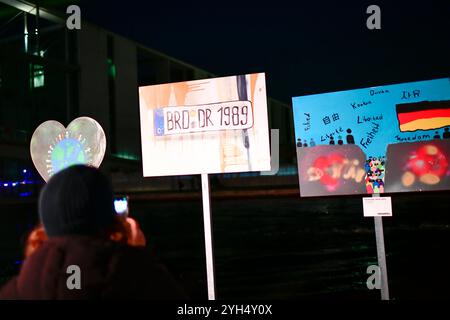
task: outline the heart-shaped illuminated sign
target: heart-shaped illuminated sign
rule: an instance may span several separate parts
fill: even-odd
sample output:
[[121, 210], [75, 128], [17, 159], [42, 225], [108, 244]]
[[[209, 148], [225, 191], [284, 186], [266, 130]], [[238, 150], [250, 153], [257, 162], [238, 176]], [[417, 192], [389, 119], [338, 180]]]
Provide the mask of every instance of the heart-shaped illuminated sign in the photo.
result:
[[37, 127], [32, 136], [30, 146], [30, 151], [32, 160], [37, 170], [44, 180], [48, 181], [52, 175], [63, 169], [76, 164], [84, 164], [98, 168], [103, 160], [106, 148], [106, 137], [102, 128], [98, 122], [91, 118], [87, 117], [79, 117], [71, 122], [66, 129], [59, 121], [50, 120], [44, 122]]

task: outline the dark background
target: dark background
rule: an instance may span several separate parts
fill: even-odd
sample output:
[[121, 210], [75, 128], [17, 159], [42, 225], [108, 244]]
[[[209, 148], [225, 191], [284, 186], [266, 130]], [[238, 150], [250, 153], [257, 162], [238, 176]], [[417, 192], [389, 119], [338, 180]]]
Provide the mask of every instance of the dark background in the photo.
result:
[[[212, 211], [217, 299], [267, 299], [380, 300], [380, 292], [376, 290], [369, 291], [366, 286], [368, 266], [377, 264], [374, 222], [372, 218], [363, 218], [361, 197], [340, 197], [321, 199], [277, 196], [268, 198], [212, 199]], [[397, 194], [392, 197], [393, 217], [383, 218], [390, 296], [393, 300], [418, 299], [449, 299], [450, 263], [448, 256], [450, 240], [450, 226], [448, 192], [443, 193]], [[201, 196], [196, 199], [181, 201], [131, 201], [131, 214], [141, 225], [150, 247], [194, 299], [207, 299], [207, 292]], [[4, 282], [20, 268], [23, 243], [27, 232], [37, 221], [36, 206], [31, 200], [29, 204], [0, 204], [3, 220], [0, 237], [1, 265], [0, 281]]]
[[[313, 1], [232, 1], [197, 1], [193, 2], [137, 1], [118, 2], [104, 1], [80, 1], [82, 17], [110, 30], [221, 76], [255, 72], [267, 72], [267, 95], [289, 104], [293, 96], [390, 84], [401, 82], [424, 80], [448, 76], [450, 68], [450, 43], [449, 39], [450, 21], [450, 3], [446, 1]], [[381, 30], [369, 30], [366, 26], [366, 8], [374, 3], [381, 8]]]

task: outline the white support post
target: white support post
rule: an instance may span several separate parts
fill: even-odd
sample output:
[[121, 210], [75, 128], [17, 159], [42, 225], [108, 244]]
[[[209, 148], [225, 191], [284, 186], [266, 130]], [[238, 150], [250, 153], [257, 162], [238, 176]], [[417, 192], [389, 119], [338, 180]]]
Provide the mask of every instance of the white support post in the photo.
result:
[[210, 206], [210, 198], [209, 179], [208, 174], [201, 174], [202, 193], [203, 211], [204, 228], [205, 238], [205, 243], [207, 274], [208, 296], [208, 300], [215, 300], [215, 288], [214, 265], [213, 247], [212, 232], [211, 213]]
[[[383, 224], [381, 215], [377, 217], [374, 217], [375, 228], [376, 242], [377, 251], [378, 265], [380, 269], [381, 275], [381, 300], [389, 300], [389, 292], [386, 261], [384, 239]], [[372, 194], [372, 197], [378, 197], [380, 194]]]

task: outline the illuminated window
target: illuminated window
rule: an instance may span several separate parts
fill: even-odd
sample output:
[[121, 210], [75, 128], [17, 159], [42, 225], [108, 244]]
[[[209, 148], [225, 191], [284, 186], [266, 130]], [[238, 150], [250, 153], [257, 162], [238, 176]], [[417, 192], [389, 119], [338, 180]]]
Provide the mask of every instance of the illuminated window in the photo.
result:
[[32, 88], [36, 88], [43, 87], [45, 82], [44, 69], [44, 67], [40, 65], [33, 64], [29, 67], [31, 68], [31, 72], [30, 87]]
[[117, 70], [116, 72], [116, 67], [112, 60], [113, 59], [109, 59], [107, 60], [108, 62], [108, 73], [110, 77], [115, 78], [116, 78]]

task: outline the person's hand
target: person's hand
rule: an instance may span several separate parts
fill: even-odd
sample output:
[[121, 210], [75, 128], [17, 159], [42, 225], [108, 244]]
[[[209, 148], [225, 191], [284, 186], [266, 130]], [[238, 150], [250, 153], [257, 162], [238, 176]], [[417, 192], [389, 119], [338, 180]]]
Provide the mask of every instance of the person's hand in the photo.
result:
[[32, 231], [28, 237], [27, 242], [25, 248], [25, 257], [29, 256], [37, 249], [47, 240], [47, 236], [43, 227], [44, 226], [38, 225], [40, 226], [35, 227]]
[[126, 221], [130, 228], [130, 235], [128, 239], [128, 244], [132, 246], [142, 246], [142, 247], [146, 246], [146, 240], [145, 236], [140, 228], [138, 223], [133, 219], [127, 216]]

